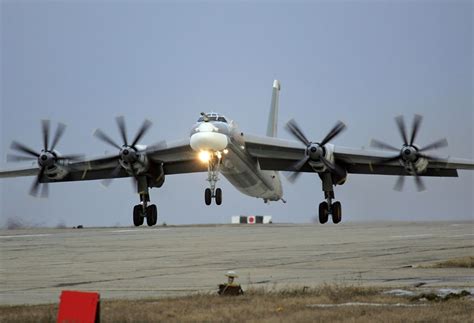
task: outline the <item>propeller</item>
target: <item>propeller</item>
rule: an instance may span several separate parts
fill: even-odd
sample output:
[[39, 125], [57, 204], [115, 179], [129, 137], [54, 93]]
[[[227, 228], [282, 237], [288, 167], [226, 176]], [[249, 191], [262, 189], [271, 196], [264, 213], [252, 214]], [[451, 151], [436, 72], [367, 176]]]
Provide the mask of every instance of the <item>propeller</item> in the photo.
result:
[[325, 145], [341, 133], [347, 127], [343, 122], [339, 121], [336, 124], [319, 143], [308, 140], [301, 128], [293, 118], [286, 124], [286, 129], [298, 140], [304, 145], [306, 146], [306, 154], [302, 159], [290, 166], [289, 170], [291, 173], [286, 178], [291, 182], [295, 182], [301, 173], [300, 170], [310, 160], [322, 162], [330, 171], [344, 177], [345, 172], [341, 167], [327, 159], [325, 155], [326, 150]]
[[94, 132], [94, 136], [100, 140], [119, 150], [119, 154], [118, 156], [122, 163], [120, 163], [111, 171], [110, 175], [112, 178], [103, 180], [102, 182], [104, 186], [109, 186], [113, 178], [117, 177], [123, 167], [122, 164], [127, 165], [127, 169], [132, 173], [133, 178], [137, 178], [137, 171], [134, 166], [136, 162], [144, 166], [142, 161], [140, 159], [139, 151], [137, 147], [138, 142], [142, 139], [153, 123], [148, 120], [144, 120], [144, 121], [131, 142], [129, 144], [124, 116], [115, 117], [122, 143], [121, 146], [100, 129], [98, 129]]
[[[402, 161], [405, 165], [409, 165], [413, 173], [415, 181], [418, 191], [422, 191], [426, 189], [424, 184], [416, 167], [416, 163], [420, 157], [430, 161], [444, 161], [443, 159], [425, 154], [426, 151], [442, 148], [448, 146], [447, 138], [443, 138], [421, 148], [414, 144], [423, 118], [421, 115], [416, 114], [414, 117], [411, 130], [411, 135], [409, 136], [403, 116], [396, 116], [395, 121], [403, 142], [402, 148], [400, 149], [381, 141], [373, 139], [371, 141], [371, 147], [397, 152], [396, 155], [386, 158], [377, 163], [380, 165], [387, 164], [397, 160]], [[402, 191], [404, 184], [404, 176], [400, 175], [396, 182], [394, 189], [398, 191]]]
[[[19, 155], [7, 154], [7, 162], [12, 162], [31, 161], [36, 160], [39, 167], [39, 170], [37, 176], [32, 185], [30, 191], [30, 195], [34, 196], [38, 196], [41, 180], [46, 171], [51, 167], [55, 165], [57, 161], [64, 160], [81, 160], [82, 155], [73, 154], [65, 155], [60, 155], [54, 150], [64, 133], [66, 128], [66, 125], [62, 123], [58, 123], [58, 125], [50, 145], [49, 146], [50, 128], [50, 120], [42, 120], [41, 125], [42, 130], [43, 148], [39, 153], [25, 145], [16, 141], [12, 142], [10, 147], [11, 149], [23, 154], [24, 155]], [[41, 192], [41, 197], [47, 197], [49, 190], [48, 183], [44, 183]]]

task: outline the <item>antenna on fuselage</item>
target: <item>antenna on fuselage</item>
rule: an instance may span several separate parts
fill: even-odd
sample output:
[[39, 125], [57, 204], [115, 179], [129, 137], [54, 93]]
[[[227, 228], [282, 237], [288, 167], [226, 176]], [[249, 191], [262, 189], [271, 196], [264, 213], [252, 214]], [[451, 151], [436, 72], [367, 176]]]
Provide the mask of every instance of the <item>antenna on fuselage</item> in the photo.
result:
[[209, 118], [205, 112], [202, 112], [200, 113], [202, 117], [203, 115], [203, 120], [204, 122], [208, 122], [209, 120]]

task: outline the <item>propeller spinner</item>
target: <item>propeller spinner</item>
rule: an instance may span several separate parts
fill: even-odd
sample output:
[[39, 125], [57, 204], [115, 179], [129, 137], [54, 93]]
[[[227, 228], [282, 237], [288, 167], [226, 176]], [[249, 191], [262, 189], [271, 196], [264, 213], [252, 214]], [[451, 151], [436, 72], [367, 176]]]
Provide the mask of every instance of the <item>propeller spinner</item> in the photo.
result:
[[[7, 161], [12, 162], [29, 161], [36, 160], [39, 167], [39, 170], [36, 178], [34, 181], [30, 190], [30, 195], [37, 196], [39, 191], [40, 181], [44, 174], [60, 160], [79, 160], [83, 155], [60, 155], [54, 150], [64, 133], [66, 128], [66, 124], [59, 123], [50, 146], [49, 147], [50, 127], [50, 120], [42, 120], [42, 130], [43, 148], [39, 153], [23, 144], [16, 141], [13, 141], [10, 148], [26, 155], [13, 155], [11, 154], [7, 155]], [[41, 197], [47, 197], [49, 190], [48, 183], [44, 183], [41, 193]]]
[[342, 169], [336, 164], [332, 162], [325, 157], [325, 151], [326, 153], [325, 145], [330, 141], [341, 133], [347, 127], [343, 122], [339, 121], [336, 124], [320, 142], [313, 142], [309, 141], [300, 127], [293, 118], [286, 124], [286, 129], [297, 139], [306, 146], [306, 153], [304, 157], [289, 168], [292, 173], [286, 177], [291, 182], [295, 182], [301, 173], [300, 170], [309, 160], [322, 162], [330, 171], [344, 177], [344, 170]]
[[[127, 138], [127, 132], [124, 117], [119, 115], [116, 120], [119, 131], [123, 144], [121, 146], [107, 135], [102, 130], [98, 129], [94, 132], [94, 136], [106, 143], [118, 149], [120, 154], [118, 156], [121, 162], [112, 171], [110, 175], [111, 178], [117, 177], [123, 166], [132, 173], [133, 177], [137, 178], [137, 171], [134, 166], [137, 163], [144, 166], [143, 162], [140, 158], [139, 151], [137, 147], [138, 143], [150, 128], [152, 124], [150, 120], [145, 120], [137, 132], [130, 145]], [[110, 185], [112, 179], [107, 179], [102, 182], [106, 186]]]
[[[413, 173], [418, 191], [424, 191], [426, 188], [419, 174], [419, 171], [416, 166], [416, 162], [421, 158], [425, 159], [428, 161], [441, 161], [442, 159], [432, 156], [426, 155], [425, 152], [430, 150], [442, 148], [448, 146], [447, 138], [443, 138], [421, 148], [420, 148], [414, 144], [416, 138], [422, 121], [422, 115], [415, 115], [412, 126], [410, 139], [408, 139], [408, 134], [403, 116], [397, 116], [395, 120], [403, 142], [402, 148], [400, 149], [381, 141], [373, 139], [371, 141], [371, 146], [375, 148], [384, 149], [396, 152], [398, 153], [381, 161], [376, 164], [387, 164], [397, 160], [401, 161], [404, 165], [408, 165]], [[405, 176], [399, 176], [394, 187], [395, 190], [400, 191], [403, 189]]]

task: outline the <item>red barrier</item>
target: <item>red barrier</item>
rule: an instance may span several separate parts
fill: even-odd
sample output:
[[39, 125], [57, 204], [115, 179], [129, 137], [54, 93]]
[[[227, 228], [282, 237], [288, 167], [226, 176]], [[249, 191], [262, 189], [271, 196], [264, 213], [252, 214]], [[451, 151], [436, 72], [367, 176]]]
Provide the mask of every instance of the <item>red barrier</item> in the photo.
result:
[[60, 302], [57, 320], [58, 323], [100, 323], [100, 294], [95, 292], [67, 291], [62, 291], [60, 298]]

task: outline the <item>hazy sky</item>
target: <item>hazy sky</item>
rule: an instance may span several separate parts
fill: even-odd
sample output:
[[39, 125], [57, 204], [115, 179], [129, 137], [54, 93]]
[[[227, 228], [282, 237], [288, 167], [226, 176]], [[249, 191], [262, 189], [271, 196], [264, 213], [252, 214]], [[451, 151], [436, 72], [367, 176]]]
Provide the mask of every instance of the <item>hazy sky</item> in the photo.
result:
[[[404, 114], [410, 123], [415, 112], [425, 116], [417, 142], [421, 146], [446, 136], [450, 145], [438, 154], [473, 159], [473, 1], [362, 1], [266, 2], [248, 3], [129, 1], [1, 1], [1, 168], [22, 166], [4, 163], [11, 140], [17, 140], [37, 149], [41, 149], [40, 120], [45, 118], [66, 123], [69, 128], [57, 148], [63, 153], [82, 153], [93, 156], [116, 152], [91, 135], [99, 127], [118, 140], [114, 116], [125, 115], [130, 136], [146, 117], [155, 124], [142, 143], [186, 138], [200, 111], [216, 110], [235, 120], [244, 132], [265, 135], [273, 79], [282, 80], [278, 136], [290, 138], [282, 126], [293, 116], [313, 140], [320, 140], [339, 118], [349, 127], [333, 144], [356, 147], [367, 146], [372, 137], [400, 146], [401, 142], [393, 117]], [[472, 172], [460, 171], [460, 178], [426, 178], [427, 192], [417, 193], [412, 178], [407, 179], [404, 193], [392, 191], [396, 176], [351, 175], [344, 186], [336, 187], [336, 199], [343, 202], [343, 221], [388, 220], [473, 219], [473, 194], [474, 178]], [[323, 198], [319, 176], [305, 173], [294, 186], [283, 180], [286, 203], [265, 204], [261, 201], [241, 194], [223, 178], [219, 183], [223, 190], [224, 205], [208, 207], [204, 205], [205, 173], [168, 176], [162, 189], [151, 189], [151, 198], [159, 207], [159, 223], [227, 223], [234, 214], [271, 214], [276, 222], [310, 222]], [[32, 198], [28, 193], [33, 177], [1, 180], [0, 225], [9, 217], [20, 217], [30, 224], [55, 225], [62, 222], [68, 225], [131, 225], [132, 207], [139, 201], [128, 179], [116, 180], [106, 189], [98, 181], [51, 184], [49, 199]]]

